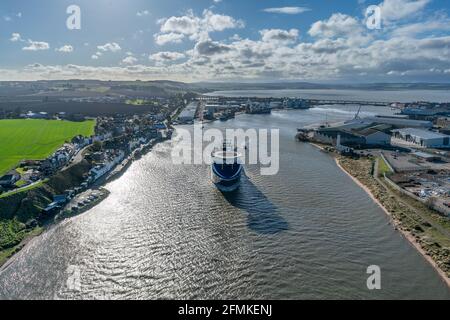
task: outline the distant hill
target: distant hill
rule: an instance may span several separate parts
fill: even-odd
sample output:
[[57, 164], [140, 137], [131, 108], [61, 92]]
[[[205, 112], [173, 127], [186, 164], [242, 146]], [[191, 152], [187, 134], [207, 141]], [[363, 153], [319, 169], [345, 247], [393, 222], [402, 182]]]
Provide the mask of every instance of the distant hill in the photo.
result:
[[450, 84], [434, 83], [384, 83], [362, 84], [323, 84], [303, 82], [285, 82], [263, 83], [216, 83], [200, 82], [198, 83], [191, 84], [191, 87], [199, 89], [203, 91], [232, 90], [266, 90], [289, 89], [339, 89], [343, 90], [345, 89], [362, 90], [450, 90]]
[[186, 83], [167, 80], [145, 81], [111, 81], [89, 80], [65, 80], [18, 82], [0, 82], [0, 98], [19, 97], [67, 97], [112, 96], [117, 96], [121, 95], [147, 97], [167, 97], [174, 94], [191, 92], [200, 94], [214, 91], [233, 90], [267, 90], [290, 89], [322, 89], [383, 90], [450, 90], [450, 83], [382, 83], [360, 84], [334, 84], [299, 82], [207, 82]]

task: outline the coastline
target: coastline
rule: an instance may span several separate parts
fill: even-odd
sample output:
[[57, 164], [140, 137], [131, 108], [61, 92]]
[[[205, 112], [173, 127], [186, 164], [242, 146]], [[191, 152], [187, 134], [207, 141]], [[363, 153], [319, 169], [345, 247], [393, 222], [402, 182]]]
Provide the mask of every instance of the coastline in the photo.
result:
[[[446, 272], [439, 267], [436, 262], [423, 248], [420, 243], [417, 242], [413, 234], [410, 232], [401, 228], [401, 223], [399, 220], [395, 219], [391, 212], [378, 200], [369, 188], [363, 183], [355, 177], [342, 166], [340, 162], [338, 157], [332, 155], [338, 168], [351, 178], [353, 182], [366, 192], [366, 193], [383, 211], [386, 215], [390, 218], [391, 222], [395, 228], [422, 256], [435, 270], [439, 275], [442, 280], [450, 287], [450, 279], [447, 275]], [[312, 145], [322, 151], [325, 151], [324, 147], [318, 144], [311, 142], [308, 143]]]
[[368, 195], [385, 213], [391, 220], [393, 225], [397, 231], [399, 231], [408, 241], [425, 259], [437, 272], [444, 282], [450, 287], [450, 279], [447, 275], [427, 253], [422, 247], [416, 240], [414, 236], [408, 231], [404, 230], [400, 228], [401, 224], [398, 220], [394, 218], [392, 214], [375, 196], [368, 187], [350, 173], [343, 167], [339, 161], [339, 159], [335, 157], [335, 162], [338, 168], [339, 168], [353, 180], [355, 184], [356, 184], [365, 191]]
[[[141, 150], [141, 156], [136, 159], [134, 153], [130, 154], [126, 159], [111, 170], [106, 176], [101, 178], [88, 189], [84, 192], [91, 190], [102, 189], [106, 191], [104, 196], [94, 203], [88, 205], [78, 212], [70, 216], [65, 215], [63, 210], [55, 214], [53, 218], [48, 220], [41, 226], [39, 226], [29, 232], [21, 242], [11, 248], [6, 249], [0, 252], [6, 254], [5, 258], [0, 260], [0, 271], [7, 267], [13, 260], [17, 253], [27, 246], [33, 239], [39, 236], [52, 227], [64, 220], [67, 219], [82, 215], [87, 211], [93, 208], [105, 200], [109, 196], [109, 192], [105, 187], [106, 184], [122, 176], [134, 161], [139, 160], [143, 156], [152, 151], [154, 146], [172, 138], [166, 138], [145, 146]], [[174, 129], [172, 126], [170, 129]]]

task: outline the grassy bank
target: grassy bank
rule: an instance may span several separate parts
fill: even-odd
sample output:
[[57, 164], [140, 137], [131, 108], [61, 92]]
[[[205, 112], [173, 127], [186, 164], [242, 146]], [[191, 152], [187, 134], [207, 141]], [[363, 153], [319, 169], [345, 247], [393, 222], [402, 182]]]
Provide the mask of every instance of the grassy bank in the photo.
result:
[[7, 194], [3, 194], [0, 198], [0, 266], [9, 257], [16, 252], [20, 250], [28, 238], [39, 233], [40, 228], [53, 219], [53, 215], [47, 215], [43, 213], [43, 209], [51, 203], [55, 194], [60, 194], [67, 190], [79, 185], [83, 180], [84, 175], [91, 167], [90, 163], [84, 160], [79, 163], [75, 164], [66, 170], [59, 172], [50, 178], [35, 185]]
[[15, 166], [23, 159], [38, 160], [46, 158], [59, 148], [63, 144], [78, 135], [89, 136], [94, 135], [95, 121], [91, 120], [82, 122], [77, 122], [50, 120], [33, 120], [16, 119], [12, 120], [0, 120], [0, 176]]
[[381, 177], [375, 177], [372, 175], [374, 163], [374, 159], [352, 159], [339, 156], [337, 160], [344, 170], [345, 170], [367, 188], [370, 192], [387, 211], [391, 216], [393, 224], [407, 236], [407, 238], [415, 244], [426, 257], [428, 256], [436, 267], [447, 277], [446, 280], [449, 284], [450, 272], [450, 224], [449, 220], [430, 209], [424, 204], [398, 192], [387, 183], [381, 175], [390, 170], [383, 161], [378, 161], [378, 172]]
[[40, 187], [46, 182], [49, 180], [47, 178], [46, 180], [40, 181], [36, 183], [30, 185], [26, 187], [24, 187], [20, 189], [11, 191], [12, 192], [7, 192], [3, 193], [0, 195], [0, 199], [9, 197], [10, 196], [20, 193], [26, 192]]
[[27, 239], [30, 239], [35, 236], [43, 232], [41, 227], [26, 228], [24, 224], [15, 219], [11, 220], [6, 220], [0, 221], [0, 266], [4, 264], [8, 259], [22, 248], [25, 244]]

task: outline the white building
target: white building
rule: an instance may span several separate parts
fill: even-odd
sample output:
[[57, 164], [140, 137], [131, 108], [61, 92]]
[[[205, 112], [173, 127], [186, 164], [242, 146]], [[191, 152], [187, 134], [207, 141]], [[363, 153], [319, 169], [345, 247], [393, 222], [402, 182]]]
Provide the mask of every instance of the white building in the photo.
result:
[[124, 158], [124, 152], [120, 150], [116, 156], [112, 159], [102, 164], [96, 166], [90, 170], [90, 175], [94, 177], [94, 181], [97, 180], [104, 175], [110, 171], [115, 166], [121, 162]]
[[408, 142], [413, 143], [417, 145], [422, 147], [433, 148], [446, 148], [450, 147], [450, 136], [443, 134], [431, 131], [421, 129], [413, 128], [405, 128], [403, 129], [398, 129], [392, 131], [395, 138], [401, 139]]
[[180, 114], [178, 118], [179, 121], [182, 122], [190, 122], [194, 120], [197, 110], [198, 106], [196, 102], [191, 102]]

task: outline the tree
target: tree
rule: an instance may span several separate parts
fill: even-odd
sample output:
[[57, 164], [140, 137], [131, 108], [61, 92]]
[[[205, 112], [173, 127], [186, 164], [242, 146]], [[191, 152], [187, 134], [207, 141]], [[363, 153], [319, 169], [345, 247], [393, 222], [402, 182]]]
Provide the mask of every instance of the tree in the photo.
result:
[[93, 145], [92, 146], [92, 150], [95, 152], [101, 151], [103, 146], [102, 142], [98, 141], [94, 141]]

